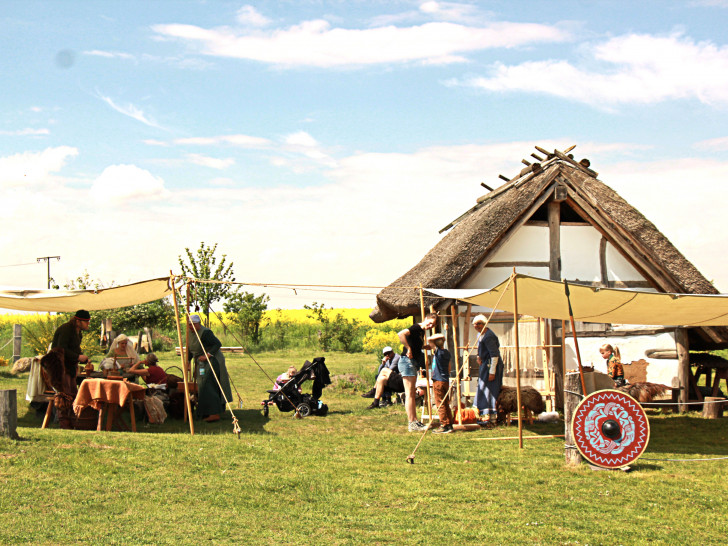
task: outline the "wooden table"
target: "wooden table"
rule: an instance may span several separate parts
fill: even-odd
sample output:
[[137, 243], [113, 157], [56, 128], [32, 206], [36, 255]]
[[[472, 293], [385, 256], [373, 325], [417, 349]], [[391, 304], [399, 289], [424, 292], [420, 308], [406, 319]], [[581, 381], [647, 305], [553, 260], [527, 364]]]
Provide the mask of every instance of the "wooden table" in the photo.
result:
[[106, 431], [111, 430], [113, 422], [117, 422], [118, 426], [128, 429], [120, 416], [121, 409], [129, 404], [132, 431], [137, 432], [133, 399], [144, 399], [146, 389], [139, 385], [121, 380], [112, 380], [97, 378], [91, 378], [83, 381], [80, 386], [73, 404], [74, 410], [78, 416], [83, 408], [89, 406], [99, 411], [97, 431], [101, 430], [102, 426], [103, 410], [107, 410]]

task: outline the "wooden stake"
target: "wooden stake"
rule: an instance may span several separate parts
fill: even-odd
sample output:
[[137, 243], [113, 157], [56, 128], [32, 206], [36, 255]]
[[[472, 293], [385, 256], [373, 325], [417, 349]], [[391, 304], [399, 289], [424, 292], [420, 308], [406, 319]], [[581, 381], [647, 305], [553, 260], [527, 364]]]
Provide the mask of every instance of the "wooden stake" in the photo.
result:
[[[185, 390], [185, 396], [187, 412], [189, 416], [190, 434], [194, 436], [194, 428], [191, 405], [188, 381], [187, 364], [185, 361], [186, 351], [180, 350], [180, 355], [182, 362], [182, 367]], [[175, 277], [170, 270], [170, 283], [172, 287], [177, 331], [180, 347], [182, 347], [182, 339], [178, 300], [177, 302], [178, 293], [175, 284]]]
[[513, 286], [514, 318], [514, 332], [516, 349], [515, 350], [515, 363], [516, 369], [517, 391], [518, 421], [518, 426], [519, 448], [523, 450], [523, 432], [521, 396], [520, 367], [518, 320], [517, 293], [517, 281], [515, 268], [514, 267], [512, 276]]

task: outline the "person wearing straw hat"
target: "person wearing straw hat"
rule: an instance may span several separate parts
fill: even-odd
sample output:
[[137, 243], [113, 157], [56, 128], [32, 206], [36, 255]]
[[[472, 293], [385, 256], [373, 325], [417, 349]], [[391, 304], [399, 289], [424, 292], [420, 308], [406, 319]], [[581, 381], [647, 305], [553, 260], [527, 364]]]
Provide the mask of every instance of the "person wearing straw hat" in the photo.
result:
[[477, 361], [479, 365], [479, 374], [475, 400], [475, 404], [483, 420], [486, 415], [493, 419], [496, 415], [496, 401], [501, 389], [503, 377], [503, 363], [500, 353], [500, 343], [494, 332], [487, 327], [487, 320], [484, 315], [480, 314], [473, 319], [472, 323], [479, 335], [477, 344], [478, 350]]
[[221, 350], [222, 344], [210, 329], [203, 326], [199, 315], [190, 315], [189, 322], [190, 330], [188, 360], [195, 360], [195, 377], [198, 384], [198, 393], [197, 416], [208, 422], [220, 421], [220, 414], [226, 410], [226, 400], [232, 400], [232, 396], [229, 378], [224, 356]]
[[433, 355], [432, 370], [432, 381], [435, 404], [438, 409], [438, 416], [441, 427], [433, 432], [434, 433], [452, 433], [454, 430], [452, 423], [453, 419], [452, 411], [450, 407], [449, 384], [450, 376], [450, 364], [451, 356], [448, 350], [444, 348], [445, 340], [444, 334], [440, 333], [432, 334], [427, 340]]
[[[389, 345], [383, 348], [383, 355], [382, 362], [378, 370], [377, 377], [373, 391], [374, 399], [372, 403], [367, 409], [372, 409], [380, 407], [384, 407], [392, 405], [391, 400], [392, 389], [390, 386], [390, 382], [394, 383], [401, 382], [401, 376], [399, 375], [398, 366], [400, 358]], [[369, 393], [365, 393], [364, 397], [368, 397]]]

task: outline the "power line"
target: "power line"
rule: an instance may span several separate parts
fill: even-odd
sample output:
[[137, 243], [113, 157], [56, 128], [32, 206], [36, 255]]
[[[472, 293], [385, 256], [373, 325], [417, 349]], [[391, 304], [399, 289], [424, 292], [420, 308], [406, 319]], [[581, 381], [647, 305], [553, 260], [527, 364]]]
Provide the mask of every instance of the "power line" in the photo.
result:
[[15, 267], [22, 266], [35, 265], [38, 263], [36, 262], [31, 262], [27, 263], [11, 264], [4, 265], [0, 265], [0, 268]]

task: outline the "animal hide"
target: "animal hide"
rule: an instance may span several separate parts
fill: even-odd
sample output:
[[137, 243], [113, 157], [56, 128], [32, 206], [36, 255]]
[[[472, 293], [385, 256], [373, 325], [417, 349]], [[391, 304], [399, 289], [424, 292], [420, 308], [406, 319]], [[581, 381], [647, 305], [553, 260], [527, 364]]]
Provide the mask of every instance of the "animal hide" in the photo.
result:
[[627, 394], [636, 400], [641, 403], [649, 403], [656, 397], [670, 390], [670, 387], [665, 385], [647, 382], [636, 382], [638, 383], [628, 384], [616, 389]]
[[[501, 390], [496, 402], [496, 409], [498, 414], [499, 420], [507, 414], [517, 412], [518, 408], [517, 399], [517, 391], [515, 387], [502, 386]], [[521, 387], [521, 399], [522, 405], [529, 409], [535, 416], [545, 411], [545, 404], [541, 395], [537, 390], [532, 387]]]
[[16, 374], [24, 372], [29, 371], [34, 361], [40, 361], [39, 357], [25, 357], [21, 358], [14, 363], [11, 373]]
[[64, 362], [64, 351], [60, 348], [55, 348], [41, 358], [40, 363], [42, 368], [45, 372], [49, 386], [55, 390], [54, 403], [58, 413], [60, 428], [73, 428], [75, 420], [72, 405], [77, 392], [77, 388], [75, 380], [77, 369], [76, 363], [68, 363]]

